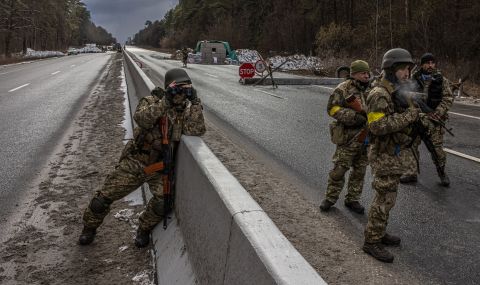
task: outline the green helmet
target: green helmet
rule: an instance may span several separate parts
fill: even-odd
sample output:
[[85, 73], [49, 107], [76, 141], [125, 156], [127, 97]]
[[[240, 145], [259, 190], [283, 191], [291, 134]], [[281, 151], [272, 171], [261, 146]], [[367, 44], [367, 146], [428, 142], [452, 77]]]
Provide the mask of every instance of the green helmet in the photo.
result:
[[173, 82], [180, 83], [191, 83], [191, 80], [187, 73], [184, 69], [179, 68], [175, 68], [175, 69], [168, 70], [165, 75], [164, 85], [165, 89]]
[[407, 50], [400, 48], [395, 48], [389, 50], [384, 54], [381, 68], [386, 69], [391, 68], [394, 64], [401, 63], [405, 63], [413, 65], [414, 63], [411, 55]]
[[360, 72], [369, 72], [370, 70], [369, 64], [365, 61], [361, 60], [356, 60], [352, 62], [350, 66], [350, 74], [352, 74]]

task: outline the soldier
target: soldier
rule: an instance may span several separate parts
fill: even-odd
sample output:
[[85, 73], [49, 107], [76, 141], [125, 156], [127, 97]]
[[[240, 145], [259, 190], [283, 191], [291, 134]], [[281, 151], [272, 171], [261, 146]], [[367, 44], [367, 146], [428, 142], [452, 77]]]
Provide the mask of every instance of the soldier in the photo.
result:
[[185, 47], [183, 47], [181, 51], [182, 57], [182, 59], [183, 67], [187, 67], [188, 53], [188, 49]]
[[[413, 81], [417, 84], [418, 88], [416, 91], [427, 94], [426, 104], [433, 110], [433, 114], [429, 113], [422, 117], [421, 122], [427, 130], [430, 138], [433, 144], [435, 153], [431, 153], [432, 159], [436, 167], [438, 175], [441, 181], [441, 186], [449, 186], [450, 182], [448, 176], [445, 171], [446, 158], [446, 154], [443, 148], [443, 137], [445, 132], [441, 125], [435, 122], [438, 120], [445, 122], [448, 118], [448, 112], [453, 102], [453, 96], [447, 80], [436, 67], [436, 61], [434, 57], [431, 53], [425, 53], [421, 58], [421, 68], [411, 76]], [[417, 181], [417, 160], [419, 157], [418, 147], [421, 141], [418, 138], [413, 144], [411, 150], [407, 150], [401, 154], [405, 157], [406, 167], [406, 171], [400, 179], [400, 183], [413, 183]], [[435, 119], [428, 119], [430, 117]]]
[[327, 110], [329, 115], [336, 120], [330, 124], [331, 141], [337, 145], [333, 158], [334, 168], [330, 171], [325, 198], [320, 205], [321, 211], [328, 211], [337, 201], [345, 183], [345, 174], [350, 168], [351, 170], [348, 181], [347, 192], [344, 203], [347, 208], [359, 214], [364, 214], [364, 208], [359, 202], [363, 187], [365, 173], [368, 160], [365, 140], [367, 135], [366, 122], [367, 122], [365, 109], [366, 95], [370, 88], [370, 69], [367, 62], [361, 60], [357, 60], [351, 63], [350, 72], [350, 77], [336, 87], [329, 99]]
[[169, 135], [174, 144], [178, 143], [182, 134], [197, 136], [205, 134], [205, 127], [201, 103], [192, 87], [192, 83], [187, 73], [182, 69], [171, 69], [165, 75], [165, 92], [158, 87], [153, 91], [151, 96], [147, 96], [141, 99], [133, 116], [138, 126], [134, 132], [134, 140], [127, 144], [116, 167], [107, 177], [102, 188], [97, 191], [85, 211], [83, 217], [84, 227], [79, 239], [80, 245], [86, 245], [93, 242], [97, 229], [101, 224], [105, 216], [109, 213], [111, 203], [124, 197], [139, 187], [146, 181], [153, 195], [144, 211], [139, 218], [139, 225], [135, 241], [136, 247], [145, 247], [149, 244], [151, 230], [164, 218], [162, 177], [161, 172], [146, 173], [146, 168], [159, 160], [157, 148], [162, 139], [160, 124], [160, 118], [166, 115], [168, 117]]
[[402, 175], [404, 165], [399, 154], [400, 150], [410, 143], [411, 139], [408, 135], [409, 131], [409, 125], [417, 120], [419, 111], [411, 102], [409, 108], [403, 110], [394, 105], [392, 97], [396, 88], [409, 79], [409, 75], [413, 62], [410, 54], [406, 49], [396, 48], [388, 51], [383, 55], [382, 68], [383, 72], [377, 83], [367, 96], [367, 115], [370, 134], [369, 163], [372, 169], [373, 177], [372, 187], [376, 192], [368, 214], [368, 221], [365, 231], [365, 239], [363, 250], [377, 259], [384, 262], [393, 262], [394, 256], [384, 248], [384, 245], [396, 246], [400, 244], [400, 238], [386, 233], [390, 209], [394, 208], [400, 176]]

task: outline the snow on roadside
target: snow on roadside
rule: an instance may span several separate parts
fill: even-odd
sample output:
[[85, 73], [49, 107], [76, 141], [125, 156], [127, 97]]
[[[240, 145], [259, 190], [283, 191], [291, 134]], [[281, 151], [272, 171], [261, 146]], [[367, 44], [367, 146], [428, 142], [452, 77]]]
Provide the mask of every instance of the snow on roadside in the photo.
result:
[[28, 48], [26, 54], [22, 57], [27, 58], [43, 58], [61, 56], [65, 56], [65, 54], [61, 52], [57, 51], [36, 51], [32, 49]]
[[[285, 71], [292, 70], [311, 70], [320, 69], [324, 67], [324, 65], [321, 59], [317, 57], [311, 56], [307, 56], [299, 54], [297, 54], [290, 56], [277, 56], [271, 57], [267, 59], [273, 64], [273, 69], [279, 66], [287, 60], [289, 61], [283, 65], [280, 69]], [[254, 50], [246, 49], [238, 49], [236, 51], [240, 64], [247, 62], [250, 63], [254, 63], [262, 58], [258, 51]]]
[[254, 63], [259, 60], [261, 59], [261, 55], [256, 50], [244, 49], [237, 49], [236, 52], [238, 59], [238, 60], [240, 64], [245, 63]]
[[132, 281], [141, 283], [139, 284], [142, 285], [154, 285], [153, 281], [151, 280], [150, 279], [150, 274], [153, 274], [147, 270], [143, 270], [135, 275], [132, 279]]

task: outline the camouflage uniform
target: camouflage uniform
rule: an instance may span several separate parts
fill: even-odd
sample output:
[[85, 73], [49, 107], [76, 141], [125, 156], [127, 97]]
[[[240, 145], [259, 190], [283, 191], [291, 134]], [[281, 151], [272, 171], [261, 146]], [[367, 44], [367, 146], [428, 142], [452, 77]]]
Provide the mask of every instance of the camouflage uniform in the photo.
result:
[[371, 138], [368, 156], [373, 175], [372, 187], [376, 192], [375, 196], [369, 211], [368, 222], [365, 231], [365, 242], [374, 244], [380, 242], [385, 235], [390, 211], [395, 204], [399, 179], [404, 171], [404, 165], [399, 154], [400, 150], [408, 145], [411, 139], [408, 135], [408, 126], [416, 120], [418, 116], [418, 110], [414, 108], [410, 108], [406, 110], [401, 110], [395, 106], [392, 100], [391, 95], [394, 90], [393, 84], [382, 77], [377, 84], [368, 95], [367, 100], [368, 124]]
[[[113, 171], [107, 177], [102, 188], [96, 194], [89, 206], [85, 210], [83, 218], [85, 227], [90, 228], [96, 228], [100, 226], [104, 218], [108, 213], [112, 202], [122, 198], [141, 186], [144, 182], [148, 183], [153, 196], [139, 219], [139, 229], [149, 232], [158, 223], [162, 220], [163, 212], [163, 193], [161, 173], [157, 172], [149, 175], [145, 174], [144, 169], [149, 163], [152, 146], [155, 141], [161, 140], [161, 134], [159, 122], [159, 118], [166, 114], [169, 120], [169, 133], [173, 142], [178, 142], [182, 134], [187, 135], [199, 136], [205, 134], [205, 127], [200, 100], [196, 99], [192, 102], [185, 100], [186, 108], [178, 111], [170, 105], [166, 99], [161, 99], [156, 96], [146, 96], [140, 100], [133, 118], [139, 126], [134, 131], [134, 140], [129, 142], [124, 149], [119, 162]], [[95, 199], [100, 197], [104, 205], [104, 211], [99, 213], [91, 210]]]
[[[442, 78], [442, 87], [441, 98], [433, 98], [429, 97], [426, 102], [429, 107], [433, 109], [436, 114], [444, 121], [448, 120], [448, 115], [447, 113], [453, 103], [454, 98], [447, 79], [441, 75], [439, 71], [435, 70], [432, 74], [432, 78]], [[427, 116], [422, 114], [421, 117], [421, 123], [425, 126], [428, 131], [428, 135], [433, 143], [438, 161], [437, 167], [444, 169], [446, 162], [446, 154], [443, 148], [443, 139], [445, 131], [441, 126], [431, 121]], [[412, 152], [415, 152], [417, 158], [419, 158], [419, 154], [418, 147], [421, 141], [419, 137], [412, 143], [412, 148], [402, 151], [402, 156], [405, 162], [405, 166], [406, 170], [404, 174], [406, 176], [416, 176], [419, 171], [417, 166], [417, 162]], [[419, 87], [418, 92], [422, 92], [428, 95], [428, 90], [432, 81], [431, 79], [425, 81], [422, 77], [421, 69], [412, 75], [412, 79], [418, 83]]]
[[333, 158], [334, 168], [330, 170], [326, 194], [326, 199], [333, 204], [337, 201], [345, 183], [345, 173], [352, 167], [349, 177], [345, 202], [347, 203], [359, 200], [362, 192], [366, 169], [368, 162], [365, 142], [366, 128], [366, 114], [355, 111], [348, 105], [345, 99], [352, 94], [360, 100], [363, 111], [365, 108], [366, 95], [369, 91], [369, 87], [363, 87], [353, 79], [349, 79], [338, 85], [330, 96], [327, 108], [328, 114], [336, 120], [330, 124], [331, 138], [333, 143], [337, 145]]

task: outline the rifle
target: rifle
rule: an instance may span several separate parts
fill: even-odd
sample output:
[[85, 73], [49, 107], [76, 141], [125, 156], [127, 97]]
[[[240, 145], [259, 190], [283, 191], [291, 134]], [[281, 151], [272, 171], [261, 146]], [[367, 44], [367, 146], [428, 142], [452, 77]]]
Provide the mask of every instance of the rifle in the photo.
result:
[[428, 119], [430, 119], [433, 123], [438, 125], [446, 131], [453, 136], [452, 128], [448, 128], [440, 117], [435, 114], [433, 109], [428, 106], [425, 102], [425, 95], [424, 93], [409, 91], [397, 90], [392, 93], [393, 97], [394, 103], [398, 106], [405, 109], [409, 107], [411, 104], [415, 104], [420, 108], [422, 112], [427, 114]]
[[[351, 94], [351, 95], [345, 98], [346, 105], [358, 113], [366, 116], [365, 111], [366, 110], [363, 110], [361, 101], [353, 94]], [[355, 140], [356, 140], [361, 143], [365, 143], [366, 138], [368, 134], [368, 130], [366, 126], [363, 128], [357, 133], [355, 135], [348, 143], [349, 144]]]
[[166, 229], [167, 227], [167, 222], [169, 213], [173, 210], [174, 202], [174, 144], [170, 141], [169, 132], [169, 120], [167, 115], [163, 115], [160, 120], [160, 125], [162, 137], [162, 142], [163, 164], [164, 166], [162, 174], [163, 190], [163, 199], [164, 203], [163, 212], [163, 228]]

